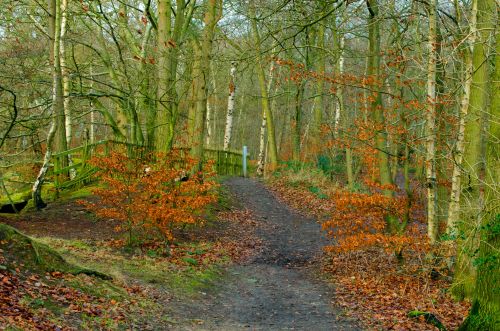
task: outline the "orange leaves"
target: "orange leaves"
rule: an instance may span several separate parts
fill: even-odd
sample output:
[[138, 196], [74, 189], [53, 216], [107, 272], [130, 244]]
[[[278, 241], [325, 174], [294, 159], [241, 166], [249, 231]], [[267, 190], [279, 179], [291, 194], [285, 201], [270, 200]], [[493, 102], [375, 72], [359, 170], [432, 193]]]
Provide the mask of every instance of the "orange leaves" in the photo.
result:
[[357, 193], [342, 191], [337, 192], [332, 198], [335, 202], [336, 207], [330, 220], [323, 222], [322, 229], [328, 233], [335, 241], [335, 245], [327, 247], [327, 251], [334, 252], [346, 252], [360, 250], [375, 246], [383, 248], [389, 251], [399, 250], [414, 243], [413, 239], [403, 233], [389, 233], [387, 230], [387, 222], [386, 220], [389, 215], [402, 221], [407, 211], [407, 197], [388, 197], [379, 192], [384, 189], [394, 189], [394, 187], [377, 185], [371, 182], [372, 189], [374, 193]]
[[198, 163], [194, 159], [172, 152], [168, 154], [157, 154], [151, 155], [146, 158], [132, 158], [122, 153], [113, 152], [107, 157], [96, 158], [92, 163], [100, 168], [100, 177], [105, 187], [94, 190], [94, 194], [100, 198], [99, 203], [81, 202], [89, 209], [95, 212], [97, 216], [115, 219], [122, 222], [121, 228], [126, 230], [129, 234], [129, 244], [136, 231], [162, 235], [163, 239], [169, 241], [173, 240], [172, 230], [176, 227], [196, 223], [205, 207], [216, 199], [215, 183], [214, 179], [215, 173], [206, 169], [201, 173], [191, 175], [190, 170]]

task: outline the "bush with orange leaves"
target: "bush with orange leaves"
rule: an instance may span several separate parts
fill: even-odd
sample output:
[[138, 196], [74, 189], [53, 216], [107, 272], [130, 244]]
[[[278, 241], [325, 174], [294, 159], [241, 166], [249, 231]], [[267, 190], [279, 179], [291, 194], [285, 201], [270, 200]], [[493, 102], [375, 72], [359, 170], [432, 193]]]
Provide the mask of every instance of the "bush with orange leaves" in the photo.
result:
[[[370, 193], [361, 193], [345, 191], [338, 191], [333, 198], [336, 206], [331, 219], [323, 223], [322, 227], [335, 241], [335, 245], [328, 246], [326, 250], [332, 252], [345, 252], [363, 250], [375, 246], [401, 255], [403, 249], [410, 247], [414, 250], [421, 250], [426, 248], [426, 238], [419, 228], [418, 223], [408, 224], [409, 206], [406, 196], [387, 197], [380, 190], [388, 188], [382, 188], [372, 183]], [[391, 221], [393, 226], [388, 226]]]
[[173, 231], [176, 227], [183, 227], [189, 224], [194, 224], [201, 220], [201, 214], [208, 205], [216, 200], [217, 194], [215, 178], [215, 172], [212, 171], [213, 165], [208, 163], [203, 170], [191, 175], [192, 170], [197, 166], [197, 161], [187, 156], [183, 156], [178, 152], [150, 155], [146, 158], [129, 157], [126, 153], [112, 152], [109, 156], [93, 158], [91, 163], [99, 169], [98, 173], [104, 186], [93, 190], [93, 194], [98, 197], [98, 202], [81, 201], [83, 205], [98, 216], [118, 220], [122, 222], [117, 230], [127, 230], [129, 245], [134, 242], [138, 234], [145, 234], [152, 235], [156, 238], [160, 237], [167, 244], [171, 243], [174, 238]]

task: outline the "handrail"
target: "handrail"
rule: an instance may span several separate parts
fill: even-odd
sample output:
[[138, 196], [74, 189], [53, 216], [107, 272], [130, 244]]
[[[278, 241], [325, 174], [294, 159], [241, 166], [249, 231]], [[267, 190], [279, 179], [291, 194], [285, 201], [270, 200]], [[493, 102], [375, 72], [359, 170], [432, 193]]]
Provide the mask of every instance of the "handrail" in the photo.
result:
[[[123, 145], [134, 148], [144, 148], [145, 146], [122, 141], [110, 140], [108, 139], [86, 144], [60, 152], [52, 154], [54, 161], [52, 174], [55, 176], [54, 180], [56, 188], [63, 188], [71, 186], [74, 183], [81, 183], [89, 180], [96, 171], [96, 169], [89, 168], [87, 160], [91, 157], [92, 151], [97, 146], [110, 144]], [[205, 148], [203, 157], [206, 161], [210, 159], [215, 161], [214, 165], [216, 172], [220, 175], [244, 175], [243, 164], [243, 153], [235, 150], [221, 150], [210, 148]], [[82, 160], [71, 165], [67, 165], [61, 168], [61, 158], [70, 154], [75, 154], [82, 151]], [[66, 173], [72, 169], [77, 170], [78, 176], [74, 179], [69, 181], [64, 179], [61, 181], [60, 175]], [[179, 146], [174, 146], [172, 150], [189, 151], [191, 147]], [[106, 146], [106, 155], [108, 151], [108, 146]]]

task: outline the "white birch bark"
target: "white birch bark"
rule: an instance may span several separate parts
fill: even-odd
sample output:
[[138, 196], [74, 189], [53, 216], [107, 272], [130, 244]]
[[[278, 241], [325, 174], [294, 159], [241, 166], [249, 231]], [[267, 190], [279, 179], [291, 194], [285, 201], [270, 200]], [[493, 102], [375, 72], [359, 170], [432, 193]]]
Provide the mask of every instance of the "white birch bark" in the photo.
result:
[[436, 30], [437, 26], [436, 17], [436, 0], [430, 0], [428, 7], [429, 24], [428, 57], [427, 97], [426, 118], [426, 160], [425, 164], [426, 174], [427, 198], [427, 212], [428, 234], [431, 244], [434, 244], [438, 236], [438, 221], [436, 216], [437, 206], [437, 184], [435, 164], [436, 153], [435, 146], [436, 134], [435, 130], [436, 112], [436, 64], [437, 60], [436, 45]]
[[232, 62], [232, 65], [230, 71], [230, 78], [229, 89], [228, 104], [226, 118], [226, 122], [224, 138], [224, 143], [223, 148], [226, 152], [228, 150], [230, 145], [232, 132], [233, 121], [233, 117], [235, 102], [235, 82], [236, 66], [236, 62]]
[[211, 142], [212, 142], [213, 132], [215, 132], [215, 126], [214, 128], [215, 121], [215, 117], [216, 107], [215, 109], [216, 101], [216, 87], [215, 70], [212, 61], [211, 63], [211, 69], [212, 75], [211, 79], [212, 83], [212, 99], [213, 101], [211, 101], [210, 97], [207, 101], [206, 127], [206, 147], [210, 146]]
[[[65, 38], [67, 30], [67, 0], [61, 0], [61, 26], [60, 49], [60, 59], [62, 76], [64, 101], [63, 106], [64, 106], [65, 122], [66, 139], [68, 147], [70, 146], [72, 137], [72, 116], [70, 106], [70, 99], [69, 95], [70, 91], [70, 83], [66, 60]], [[76, 171], [73, 167], [69, 172], [70, 179], [74, 179], [77, 175]], [[73, 163], [71, 154], [68, 154], [68, 163], [71, 167]]]
[[257, 175], [261, 177], [264, 173], [265, 161], [265, 147], [266, 149], [265, 140], [266, 130], [267, 120], [265, 112], [263, 110], [262, 114], [262, 118], [260, 131], [259, 138], [259, 151], [258, 158]]
[[72, 128], [71, 123], [72, 123], [70, 107], [69, 106], [69, 95], [70, 85], [69, 78], [66, 61], [66, 56], [65, 39], [67, 28], [67, 0], [61, 0], [61, 27], [60, 50], [60, 59], [62, 75], [64, 96], [64, 109], [65, 117], [66, 135], [66, 139], [69, 146], [71, 140], [72, 134]]
[[212, 103], [209, 98], [207, 101], [207, 105], [206, 124], [206, 145], [208, 148], [211, 142], [212, 132], [211, 121], [212, 123]]
[[[336, 138], [338, 135], [340, 121], [340, 117], [342, 112], [343, 98], [343, 88], [340, 86], [337, 93], [337, 101], [335, 106], [334, 127], [334, 134]], [[338, 63], [339, 73], [340, 76], [344, 73], [344, 58], [343, 54], [344, 44], [344, 36], [342, 36], [339, 43], [340, 49], [339, 48], [340, 55]]]
[[61, 83], [60, 58], [61, 16], [61, 2], [57, 0], [55, 2], [55, 16], [54, 39], [49, 41], [54, 43], [54, 56], [52, 66], [52, 119], [46, 142], [46, 151], [44, 157], [42, 166], [32, 188], [32, 197], [34, 202], [34, 206], [38, 209], [44, 208], [45, 204], [42, 199], [41, 194], [42, 187], [46, 177], [47, 172], [49, 168], [55, 134], [56, 132], [58, 111], [57, 107], [59, 106], [58, 101], [59, 96], [58, 91]]
[[[258, 156], [257, 175], [261, 176], [264, 174], [266, 158], [266, 142], [265, 138], [266, 134], [267, 118], [265, 110], [263, 110], [262, 114], [262, 118], [260, 131], [259, 138], [259, 152]], [[276, 64], [273, 60], [271, 63], [269, 75], [269, 80], [268, 84], [267, 89], [270, 93], [272, 87], [274, 76], [274, 72], [276, 68]]]
[[455, 149], [453, 155], [454, 168], [453, 169], [450, 202], [448, 209], [447, 230], [447, 234], [451, 236], [455, 236], [457, 230], [456, 225], [459, 217], [460, 207], [461, 186], [462, 164], [465, 145], [465, 129], [466, 119], [468, 112], [471, 90], [473, 71], [473, 62], [472, 55], [477, 33], [476, 27], [477, 17], [477, 1], [473, 0], [470, 22], [470, 28], [468, 44], [466, 51], [466, 57], [463, 92], [460, 106], [458, 135]]
[[[96, 131], [95, 129], [96, 117], [96, 113], [94, 108], [94, 104], [91, 97], [90, 102], [90, 121], [89, 136], [89, 140], [90, 144], [96, 143], [95, 142], [95, 135]], [[93, 86], [93, 67], [91, 63], [90, 65], [90, 93], [94, 93]]]
[[42, 166], [32, 188], [32, 197], [34, 202], [34, 206], [38, 209], [42, 209], [47, 205], [42, 201], [41, 193], [42, 187], [46, 177], [47, 172], [50, 166], [50, 161], [52, 154], [52, 145], [54, 140], [56, 129], [56, 120], [54, 114], [52, 114], [53, 117], [50, 128], [48, 133], [46, 145], [46, 152], [45, 152]]

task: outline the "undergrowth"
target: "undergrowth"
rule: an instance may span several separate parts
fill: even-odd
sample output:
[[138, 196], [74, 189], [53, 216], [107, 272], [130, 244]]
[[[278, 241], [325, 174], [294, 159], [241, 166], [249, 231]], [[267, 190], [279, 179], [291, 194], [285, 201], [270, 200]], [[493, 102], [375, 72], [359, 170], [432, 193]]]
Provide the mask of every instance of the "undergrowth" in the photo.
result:
[[[304, 172], [293, 169], [288, 169], [269, 179], [269, 187], [281, 199], [298, 210], [323, 222], [325, 230], [330, 234], [331, 242], [326, 248], [323, 260], [323, 269], [325, 274], [336, 286], [336, 302], [347, 310], [347, 314], [354, 315], [362, 320], [368, 328], [400, 330], [427, 330], [431, 327], [426, 321], [425, 316], [431, 316], [451, 330], [456, 329], [462, 322], [470, 306], [468, 302], [455, 302], [450, 295], [451, 277], [445, 271], [436, 268], [436, 263], [429, 263], [430, 250], [425, 237], [425, 223], [421, 216], [422, 205], [417, 201], [410, 206], [404, 202], [404, 198], [396, 194], [394, 199], [390, 200], [379, 197], [377, 188], [371, 190], [368, 182], [357, 192], [349, 192], [328, 180], [325, 175], [319, 172]], [[385, 227], [385, 218], [389, 211], [399, 219], [399, 228], [391, 235]], [[404, 218], [409, 215], [411, 219], [403, 226]], [[318, 191], [327, 194], [328, 198], [318, 195]]]

